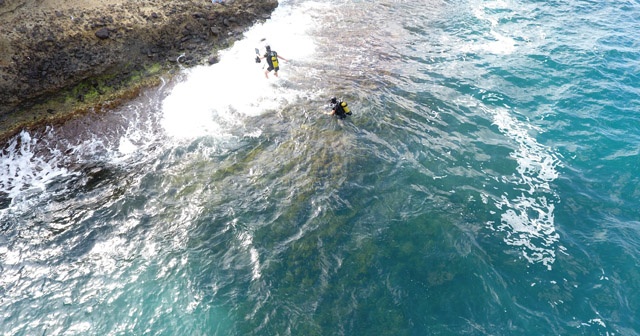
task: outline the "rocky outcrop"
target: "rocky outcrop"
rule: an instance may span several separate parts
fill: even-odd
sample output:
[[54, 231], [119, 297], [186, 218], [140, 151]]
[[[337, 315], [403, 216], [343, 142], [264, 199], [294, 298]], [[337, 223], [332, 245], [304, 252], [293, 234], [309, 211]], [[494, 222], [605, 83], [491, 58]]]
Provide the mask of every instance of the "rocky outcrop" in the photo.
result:
[[222, 5], [207, 0], [0, 0], [0, 118], [9, 118], [16, 113], [27, 113], [30, 106], [54, 93], [96, 76], [113, 75], [114, 80], [124, 79], [129, 74], [150, 64], [175, 62], [181, 54], [180, 62], [191, 64], [209, 61], [215, 62], [215, 50], [228, 46], [230, 42], [240, 37], [244, 30], [257, 21], [266, 19], [277, 6], [277, 0], [227, 0]]

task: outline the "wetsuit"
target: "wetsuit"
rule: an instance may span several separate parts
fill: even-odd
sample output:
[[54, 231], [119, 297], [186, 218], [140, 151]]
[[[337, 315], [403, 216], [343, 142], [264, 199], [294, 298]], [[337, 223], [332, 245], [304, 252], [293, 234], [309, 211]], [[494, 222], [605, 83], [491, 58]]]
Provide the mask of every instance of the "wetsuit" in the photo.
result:
[[333, 106], [332, 111], [333, 109], [333, 113], [337, 118], [341, 119], [345, 119], [348, 114], [346, 112], [342, 105], [342, 101], [337, 101]]

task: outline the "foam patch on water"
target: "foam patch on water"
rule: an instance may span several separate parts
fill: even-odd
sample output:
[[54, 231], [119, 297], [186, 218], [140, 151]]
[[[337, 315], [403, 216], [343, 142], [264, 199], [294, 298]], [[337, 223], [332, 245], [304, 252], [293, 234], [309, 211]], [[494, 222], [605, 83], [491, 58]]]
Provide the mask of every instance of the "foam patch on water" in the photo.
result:
[[554, 202], [556, 196], [549, 184], [558, 177], [557, 167], [561, 162], [552, 151], [539, 143], [529, 134], [530, 126], [522, 123], [509, 114], [507, 109], [499, 108], [492, 110], [485, 108], [486, 112], [492, 115], [494, 124], [507, 136], [514, 141], [518, 147], [510, 156], [517, 161], [516, 173], [509, 182], [515, 184], [514, 193], [504, 194], [500, 200], [496, 201], [496, 206], [502, 211], [501, 222], [496, 229], [506, 233], [505, 242], [510, 245], [520, 247], [525, 258], [532, 263], [541, 263], [550, 269], [555, 260], [555, 255], [559, 236], [555, 229], [554, 220]]
[[[512, 37], [515, 33], [510, 31], [505, 27], [501, 27], [499, 23], [504, 16], [503, 12], [510, 12], [514, 5], [505, 1], [492, 1], [488, 2], [482, 2], [476, 5], [472, 10], [473, 16], [477, 19], [488, 23], [488, 34], [485, 34], [484, 38], [477, 41], [472, 44], [463, 43], [461, 49], [465, 52], [485, 52], [495, 54], [507, 55], [514, 53], [519, 45], [516, 39], [521, 40], [520, 36]], [[501, 13], [496, 15], [494, 12]]]

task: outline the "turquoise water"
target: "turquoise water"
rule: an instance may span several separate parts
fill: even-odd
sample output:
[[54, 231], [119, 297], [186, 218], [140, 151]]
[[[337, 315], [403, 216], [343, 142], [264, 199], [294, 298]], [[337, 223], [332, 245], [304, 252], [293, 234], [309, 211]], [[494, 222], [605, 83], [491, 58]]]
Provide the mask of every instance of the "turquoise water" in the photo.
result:
[[[640, 302], [639, 125], [639, 56], [640, 5], [634, 2], [422, 1], [283, 0], [271, 19], [246, 31], [245, 38], [221, 53], [220, 64], [189, 69], [118, 110], [87, 116], [60, 127], [20, 134], [5, 146], [0, 161], [0, 332], [11, 335], [638, 335]], [[281, 62], [280, 78], [265, 79], [262, 65], [253, 63], [254, 50], [267, 44], [290, 61]], [[354, 114], [342, 122], [325, 115], [331, 95], [347, 100]]]

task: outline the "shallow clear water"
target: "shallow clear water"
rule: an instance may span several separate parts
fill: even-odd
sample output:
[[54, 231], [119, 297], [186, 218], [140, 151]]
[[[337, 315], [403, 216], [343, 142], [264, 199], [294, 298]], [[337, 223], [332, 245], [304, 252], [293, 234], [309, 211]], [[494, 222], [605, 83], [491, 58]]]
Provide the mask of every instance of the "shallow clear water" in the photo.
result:
[[[223, 51], [219, 65], [192, 68], [116, 111], [88, 116], [61, 127], [21, 134], [10, 142], [0, 157], [0, 332], [9, 335], [448, 335], [640, 335], [636, 316], [640, 307], [638, 168], [639, 39], [640, 6], [634, 2], [420, 1], [291, 1], [283, 1], [270, 20], [251, 29], [231, 49]], [[254, 51], [267, 43], [288, 61], [281, 62], [280, 78], [264, 79], [262, 64], [253, 63]], [[325, 115], [331, 95], [347, 100], [354, 114], [342, 122]]]

